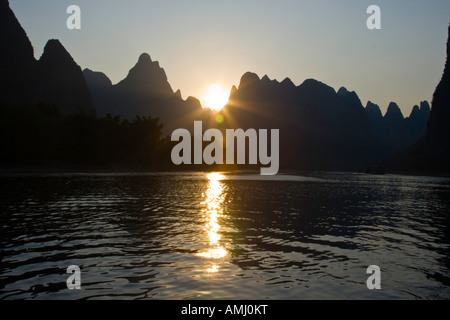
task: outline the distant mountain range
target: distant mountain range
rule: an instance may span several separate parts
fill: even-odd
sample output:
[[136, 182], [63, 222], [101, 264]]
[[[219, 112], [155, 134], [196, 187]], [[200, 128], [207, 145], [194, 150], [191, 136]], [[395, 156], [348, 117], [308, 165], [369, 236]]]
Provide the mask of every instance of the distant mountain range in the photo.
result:
[[229, 103], [222, 111], [226, 120], [225, 127], [260, 128], [281, 128], [281, 162], [284, 167], [290, 168], [295, 167], [305, 169], [348, 169], [363, 168], [365, 164], [376, 163], [409, 146], [422, 136], [426, 130], [426, 125], [429, 115], [429, 104], [423, 101], [420, 108], [416, 106], [408, 118], [404, 118], [396, 103], [392, 103], [384, 117], [379, 107], [370, 102], [364, 107], [356, 93], [343, 87], [336, 91], [328, 85], [313, 79], [307, 80], [296, 87], [288, 77], [281, 82], [264, 76], [260, 79], [255, 73], [246, 73], [242, 77], [238, 88], [232, 87]]
[[433, 95], [432, 108], [428, 123], [426, 134], [406, 150], [396, 155], [386, 163], [387, 167], [391, 170], [408, 173], [433, 174], [450, 174], [450, 57], [450, 25], [448, 31], [447, 52], [447, 56], [443, 74], [441, 79]]
[[[174, 93], [163, 68], [146, 53], [142, 54], [125, 79], [114, 85], [104, 73], [80, 68], [58, 40], [49, 40], [40, 59], [35, 60], [33, 48], [26, 34], [10, 8], [8, 1], [2, 0], [0, 6], [0, 106], [18, 106], [28, 103], [38, 103], [43, 101], [57, 105], [65, 115], [80, 111], [87, 112], [95, 110], [98, 116], [117, 115], [129, 119], [139, 116], [159, 117], [164, 126], [166, 135], [176, 128], [191, 128], [194, 120], [204, 121], [204, 127], [233, 128], [280, 128], [280, 151], [281, 167], [288, 169], [362, 169], [368, 164], [379, 163], [408, 148], [420, 139], [418, 145], [428, 145], [430, 141], [448, 141], [450, 125], [448, 59], [443, 78], [434, 95], [432, 112], [426, 100], [413, 108], [409, 117], [405, 118], [397, 105], [392, 101], [383, 117], [379, 106], [369, 101], [365, 108], [356, 93], [341, 87], [338, 91], [319, 81], [310, 78], [297, 87], [288, 77], [280, 82], [248, 72], [243, 75], [238, 86], [233, 86], [228, 103], [220, 112], [224, 119], [220, 124], [215, 121], [215, 113], [208, 109], [203, 109], [198, 99], [190, 97], [183, 101], [179, 90]], [[401, 156], [409, 159], [411, 152]]]

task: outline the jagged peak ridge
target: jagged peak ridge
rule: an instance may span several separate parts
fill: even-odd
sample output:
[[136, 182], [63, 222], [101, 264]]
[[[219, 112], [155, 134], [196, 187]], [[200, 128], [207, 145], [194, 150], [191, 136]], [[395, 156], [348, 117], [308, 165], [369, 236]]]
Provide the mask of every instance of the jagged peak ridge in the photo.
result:
[[153, 61], [148, 53], [144, 53], [139, 56], [139, 58], [137, 62], [129, 72], [126, 78], [119, 82], [116, 86], [125, 87], [135, 90], [146, 91], [156, 93], [159, 95], [173, 95], [174, 93], [168, 81], [168, 78], [164, 69], [160, 67], [158, 61]]
[[428, 135], [435, 139], [443, 141], [450, 139], [450, 61], [449, 57], [450, 51], [450, 24], [448, 28], [447, 51], [447, 55], [443, 75], [433, 95], [431, 111], [428, 126]]
[[369, 100], [366, 105], [366, 113], [377, 119], [379, 119], [383, 118], [382, 112], [379, 106]]
[[366, 109], [371, 110], [376, 110], [380, 111], [381, 114], [381, 110], [380, 107], [376, 104], [372, 102], [369, 100], [366, 105]]
[[61, 43], [58, 39], [49, 39], [44, 48], [43, 53], [38, 61], [41, 63], [46, 63], [50, 62], [53, 64], [57, 64], [67, 62], [67, 61], [71, 63], [77, 65], [73, 58], [70, 54]]
[[350, 106], [356, 106], [362, 109], [364, 109], [359, 97], [355, 91], [350, 91], [345, 88], [346, 87], [342, 87], [338, 90], [337, 94], [343, 98], [347, 101], [348, 101]]
[[346, 95], [350, 93], [346, 88], [342, 86], [342, 88], [341, 86], [337, 92], [337, 94], [342, 95]]
[[[32, 63], [35, 61], [34, 54], [34, 49], [25, 30], [24, 30], [13, 11], [11, 9], [8, 0], [0, 0], [0, 41], [3, 43], [16, 43], [15, 47], [8, 46], [6, 50], [2, 49], [0, 53], [0, 57], [8, 57], [8, 55], [14, 55], [14, 57], [20, 56], [27, 63]], [[20, 48], [17, 51], [16, 48]]]
[[153, 61], [148, 53], [142, 53], [139, 57], [136, 66], [145, 67], [154, 67], [155, 69], [159, 68], [161, 69], [159, 61]]
[[387, 119], [404, 119], [404, 117], [398, 105], [394, 102], [390, 102], [388, 108], [384, 117]]
[[309, 78], [311, 79], [306, 79], [301, 85], [297, 87], [299, 90], [310, 89], [314, 88], [317, 89], [323, 90], [323, 92], [327, 92], [329, 94], [336, 94], [336, 93], [335, 89], [322, 82], [315, 79]]
[[146, 63], [150, 62], [151, 64], [152, 60], [149, 54], [144, 52], [145, 53], [143, 53], [139, 56], [138, 63]]
[[295, 87], [295, 85], [289, 77], [287, 77], [280, 83], [286, 86], [293, 87]]
[[87, 82], [89, 82], [91, 86], [92, 85], [107, 87], [113, 86], [112, 85], [112, 83], [110, 79], [103, 72], [95, 71], [92, 70], [88, 68], [83, 69], [83, 74]]
[[247, 72], [242, 75], [239, 86], [239, 90], [251, 84], [259, 82], [260, 80], [259, 76], [255, 73], [251, 72]]
[[429, 102], [425, 100], [425, 101], [420, 102], [420, 109], [421, 111], [430, 112], [431, 108]]

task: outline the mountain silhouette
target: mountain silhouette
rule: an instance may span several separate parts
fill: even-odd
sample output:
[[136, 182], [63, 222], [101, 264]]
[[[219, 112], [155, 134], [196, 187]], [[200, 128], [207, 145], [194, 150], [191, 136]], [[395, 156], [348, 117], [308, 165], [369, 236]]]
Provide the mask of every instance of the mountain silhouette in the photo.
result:
[[372, 128], [376, 131], [378, 131], [383, 125], [383, 115], [380, 108], [377, 104], [375, 104], [370, 101], [368, 101], [366, 105], [366, 106], [365, 110], [371, 124]]
[[425, 133], [428, 116], [426, 109], [427, 102], [423, 102], [422, 111], [414, 114], [412, 120], [404, 118], [397, 104], [391, 103], [384, 117], [379, 107], [370, 101], [365, 109], [357, 94], [342, 87], [337, 92], [331, 87], [314, 79], [307, 79], [297, 87], [288, 77], [282, 81], [272, 80], [266, 75], [261, 78], [255, 73], [247, 72], [242, 76], [238, 87], [232, 87], [229, 102], [221, 112], [225, 117], [224, 128], [280, 128], [280, 148], [282, 165], [286, 168], [309, 169], [351, 169], [362, 168], [367, 164], [381, 161], [406, 148], [415, 142]]
[[242, 76], [238, 87], [232, 89], [228, 105], [222, 110], [227, 128], [267, 128], [280, 129], [280, 156], [282, 167], [302, 169], [347, 168], [359, 166], [371, 157], [367, 151], [370, 147], [370, 122], [358, 97], [355, 93], [342, 88], [337, 92], [331, 87], [319, 81], [312, 79], [305, 80], [301, 85], [295, 86], [290, 79], [285, 79], [281, 82], [271, 79], [267, 76], [260, 77], [254, 73], [248, 72]]
[[431, 109], [429, 103], [426, 101], [421, 101], [420, 106], [414, 106], [409, 117], [405, 119], [406, 121], [406, 128], [413, 134], [417, 136], [417, 140], [425, 134], [427, 130], [427, 124], [430, 117]]
[[[418, 141], [406, 150], [396, 155], [386, 163], [388, 168], [394, 171], [427, 174], [450, 174], [450, 63], [449, 59], [450, 49], [450, 26], [449, 24], [448, 32], [447, 49], [446, 47], [447, 57], [442, 77], [434, 92], [433, 97], [431, 111], [425, 136]], [[423, 102], [418, 111], [426, 114], [429, 106]], [[411, 123], [418, 116], [417, 108], [411, 116]]]
[[372, 141], [378, 146], [379, 160], [383, 158], [387, 159], [396, 153], [401, 151], [407, 148], [420, 139], [425, 134], [430, 113], [430, 108], [427, 101], [421, 101], [420, 106], [414, 106], [409, 117], [405, 119], [397, 104], [391, 102], [384, 117], [379, 106], [368, 100], [365, 110], [370, 122], [372, 128], [371, 133]]
[[107, 106], [106, 102], [108, 98], [110, 88], [112, 87], [112, 82], [104, 73], [100, 72], [95, 72], [89, 69], [84, 69], [83, 74], [87, 85], [90, 91], [92, 96], [94, 109], [96, 110], [97, 114], [102, 116], [108, 114], [107, 110], [104, 110]]
[[193, 97], [189, 97], [185, 100], [182, 99], [180, 91], [174, 92], [169, 84], [167, 76], [163, 68], [161, 68], [158, 61], [152, 61], [151, 57], [146, 53], [142, 53], [134, 67], [130, 70], [126, 78], [114, 85], [113, 85], [108, 77], [101, 72], [97, 72], [87, 69], [83, 71], [84, 76], [94, 99], [94, 106], [99, 116], [114, 115], [119, 115], [127, 119], [132, 119], [138, 116], [150, 116], [159, 118], [165, 126], [164, 130], [166, 134], [170, 134], [174, 129], [181, 127], [191, 127], [194, 120], [206, 120], [208, 112], [203, 109], [199, 101]]
[[447, 56], [443, 74], [441, 79], [433, 95], [432, 107], [427, 135], [433, 142], [439, 143], [448, 141], [450, 137], [450, 61], [449, 57], [450, 51], [450, 25], [448, 30], [449, 34], [449, 38], [447, 42]]
[[37, 100], [53, 103], [61, 107], [63, 113], [73, 113], [80, 109], [86, 111], [93, 109], [93, 104], [91, 94], [87, 85], [81, 69], [76, 63], [68, 52], [58, 40], [49, 40], [46, 45], [43, 53], [36, 65], [38, 80], [36, 85], [37, 91]]
[[120, 90], [130, 90], [137, 95], [157, 97], [165, 98], [172, 97], [174, 93], [168, 81], [167, 76], [163, 68], [161, 68], [158, 61], [152, 61], [150, 55], [143, 53], [140, 56], [136, 64], [129, 72], [126, 78], [117, 84], [116, 88]]
[[57, 104], [63, 113], [72, 113], [80, 109], [87, 111], [92, 109], [92, 99], [81, 70], [70, 55], [58, 40], [49, 40], [40, 59], [36, 61], [32, 45], [27, 35], [12, 11], [7, 0], [2, 0], [0, 4], [0, 68], [1, 72], [0, 79], [0, 103], [4, 106], [19, 106], [25, 103], [34, 103], [43, 102]]
[[30, 41], [26, 33], [22, 27], [11, 9], [7, 0], [2, 0], [0, 3], [0, 94], [0, 106], [15, 105], [21, 105], [31, 99], [33, 94], [34, 74], [35, 59], [34, 56], [34, 50]]
[[387, 111], [384, 117], [385, 125], [387, 126], [388, 130], [391, 130], [400, 127], [404, 120], [404, 117], [399, 107], [396, 103], [392, 102], [391, 102], [388, 107]]
[[[96, 83], [89, 81], [90, 90], [97, 99], [94, 104], [99, 115], [102, 116], [108, 114], [120, 115], [131, 119], [137, 116], [154, 115], [162, 116], [164, 109], [167, 105], [167, 101], [175, 97], [173, 90], [168, 82], [164, 69], [160, 68], [158, 61], [153, 62], [148, 54], [144, 53], [139, 58], [135, 66], [129, 72], [126, 78], [115, 85], [109, 84], [107, 88], [106, 79], [104, 79], [104, 83], [100, 86]], [[106, 89], [107, 95], [102, 94]], [[102, 95], [105, 99], [100, 99]], [[90, 78], [88, 73], [87, 78]]]

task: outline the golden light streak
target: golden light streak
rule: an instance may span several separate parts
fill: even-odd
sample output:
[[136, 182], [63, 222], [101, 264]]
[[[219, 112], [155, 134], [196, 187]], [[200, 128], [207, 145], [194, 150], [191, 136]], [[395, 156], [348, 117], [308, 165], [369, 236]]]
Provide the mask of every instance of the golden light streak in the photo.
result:
[[[210, 248], [203, 252], [198, 253], [197, 255], [208, 259], [220, 259], [224, 257], [228, 254], [226, 249], [220, 245], [221, 236], [219, 232], [220, 229], [219, 218], [223, 216], [223, 203], [225, 198], [223, 190], [223, 185], [220, 181], [225, 177], [218, 173], [211, 173], [207, 175], [209, 181], [208, 188], [206, 192], [206, 199], [202, 203], [205, 207], [203, 216], [205, 220], [205, 230], [208, 236]], [[213, 266], [215, 271], [211, 271], [211, 268], [206, 271], [210, 272], [218, 272], [218, 266]]]

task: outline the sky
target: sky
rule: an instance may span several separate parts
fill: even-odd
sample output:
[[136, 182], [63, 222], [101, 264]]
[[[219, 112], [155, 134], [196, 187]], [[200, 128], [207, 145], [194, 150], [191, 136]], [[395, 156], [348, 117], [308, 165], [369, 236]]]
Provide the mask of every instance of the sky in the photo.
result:
[[[223, 0], [10, 0], [11, 7], [30, 38], [35, 50], [35, 57], [39, 58], [48, 39], [59, 39], [81, 67], [103, 72], [115, 83], [126, 77], [129, 71], [136, 63], [140, 54], [146, 52], [164, 68], [173, 90], [180, 89], [184, 100], [190, 95], [202, 99], [213, 82], [228, 90], [234, 85], [238, 86], [241, 76], [248, 71], [281, 81], [288, 76], [297, 86], [310, 77], [321, 81], [337, 90], [342, 86], [356, 92], [365, 106], [368, 100], [378, 104], [384, 114], [390, 101], [395, 101], [407, 117], [413, 106], [423, 100], [430, 101], [444, 69], [446, 54], [447, 29], [450, 21], [450, 1], [442, 0]], [[81, 30], [69, 30], [65, 24], [70, 15], [66, 13], [68, 5], [78, 5], [81, 10]], [[370, 16], [366, 11], [370, 5], [378, 5], [381, 10], [381, 30], [369, 30], [365, 23]]]

